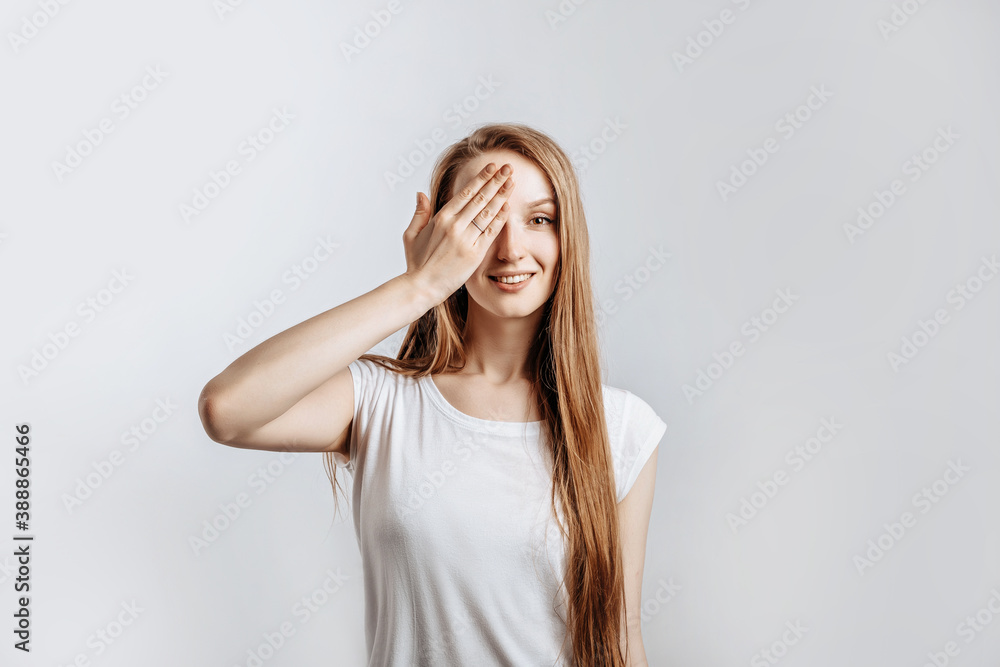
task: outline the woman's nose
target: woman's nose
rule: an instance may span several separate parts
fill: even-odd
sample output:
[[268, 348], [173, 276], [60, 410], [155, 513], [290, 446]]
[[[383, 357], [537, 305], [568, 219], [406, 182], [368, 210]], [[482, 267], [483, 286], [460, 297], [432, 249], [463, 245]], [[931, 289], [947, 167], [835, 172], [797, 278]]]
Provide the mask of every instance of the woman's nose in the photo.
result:
[[498, 259], [505, 261], [515, 262], [524, 257], [523, 231], [516, 226], [514, 219], [509, 219], [499, 233], [497, 239], [493, 242], [496, 246]]

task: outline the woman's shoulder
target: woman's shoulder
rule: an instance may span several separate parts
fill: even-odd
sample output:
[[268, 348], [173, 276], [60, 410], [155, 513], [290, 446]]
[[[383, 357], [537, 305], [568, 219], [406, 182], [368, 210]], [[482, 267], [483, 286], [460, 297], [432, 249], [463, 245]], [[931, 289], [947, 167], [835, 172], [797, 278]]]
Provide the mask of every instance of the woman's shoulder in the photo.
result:
[[602, 384], [602, 392], [606, 413], [611, 417], [615, 417], [622, 419], [634, 410], [651, 409], [647, 402], [632, 392], [626, 389], [605, 384]]
[[407, 385], [417, 382], [417, 378], [411, 373], [403, 372], [393, 358], [380, 355], [366, 353], [348, 365], [358, 395], [366, 399], [372, 399], [382, 396], [390, 396]]
[[646, 401], [630, 391], [620, 388], [604, 385], [603, 390], [609, 441], [612, 452], [617, 482], [618, 500], [621, 501], [633, 484], [642, 466], [659, 443], [667, 428], [666, 424]]
[[403, 368], [395, 358], [379, 354], [367, 353], [349, 364], [349, 368], [363, 377], [377, 378], [381, 380], [402, 381], [413, 377], [412, 373], [404, 372]]
[[606, 415], [609, 421], [609, 431], [613, 422], [622, 425], [628, 422], [638, 421], [644, 423], [662, 421], [658, 416], [649, 403], [631, 391], [621, 388], [602, 384], [602, 390]]

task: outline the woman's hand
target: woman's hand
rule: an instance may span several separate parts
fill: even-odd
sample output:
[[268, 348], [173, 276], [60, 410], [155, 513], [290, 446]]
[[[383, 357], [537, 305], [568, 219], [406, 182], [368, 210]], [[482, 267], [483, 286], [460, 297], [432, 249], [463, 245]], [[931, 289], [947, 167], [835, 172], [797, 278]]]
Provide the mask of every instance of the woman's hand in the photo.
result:
[[466, 282], [482, 262], [488, 249], [508, 219], [509, 209], [507, 202], [514, 185], [511, 166], [505, 163], [499, 171], [491, 162], [463, 186], [464, 187], [431, 218], [431, 202], [427, 196], [418, 191], [416, 211], [403, 236], [407, 268], [406, 273], [416, 278], [435, 299], [435, 305], [441, 303]]

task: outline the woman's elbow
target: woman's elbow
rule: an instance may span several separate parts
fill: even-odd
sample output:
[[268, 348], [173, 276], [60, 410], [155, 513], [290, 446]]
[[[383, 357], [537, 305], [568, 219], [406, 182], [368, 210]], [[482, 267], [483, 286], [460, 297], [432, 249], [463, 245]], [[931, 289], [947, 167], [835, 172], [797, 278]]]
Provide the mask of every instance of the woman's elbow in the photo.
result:
[[225, 420], [223, 414], [221, 395], [211, 389], [211, 382], [202, 391], [198, 400], [198, 411], [204, 430], [210, 439], [221, 444], [228, 444], [231, 435], [225, 427]]

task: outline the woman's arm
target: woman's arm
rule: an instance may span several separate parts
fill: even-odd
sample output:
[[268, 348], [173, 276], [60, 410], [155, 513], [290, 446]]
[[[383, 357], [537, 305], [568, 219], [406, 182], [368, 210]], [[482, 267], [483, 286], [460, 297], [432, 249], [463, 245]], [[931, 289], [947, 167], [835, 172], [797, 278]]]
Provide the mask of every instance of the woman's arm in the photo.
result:
[[648, 667], [641, 634], [641, 596], [647, 536], [655, 488], [657, 447], [644, 465], [638, 477], [626, 496], [618, 505], [619, 524], [622, 537], [623, 561], [625, 584], [625, 632], [628, 638], [630, 656], [629, 667]]
[[237, 447], [283, 451], [343, 451], [353, 419], [353, 384], [347, 366], [380, 341], [423, 315], [459, 288], [477, 268], [509, 215], [506, 202], [514, 185], [509, 164], [498, 170], [492, 163], [473, 177], [432, 217], [430, 198], [418, 192], [416, 210], [403, 236], [408, 271], [365, 294], [274, 335], [239, 357], [203, 388], [198, 404], [203, 426], [212, 440]]
[[[353, 387], [347, 366], [384, 338], [417, 319], [440, 301], [414, 275], [402, 274], [361, 296], [315, 316], [269, 338], [239, 357], [203, 387], [199, 401], [199, 413], [207, 433], [214, 441], [239, 447], [293, 451], [320, 451], [331, 446], [338, 434], [343, 435], [353, 416]], [[293, 407], [321, 386], [320, 392], [293, 412]], [[324, 403], [328, 410], [316, 409]]]

